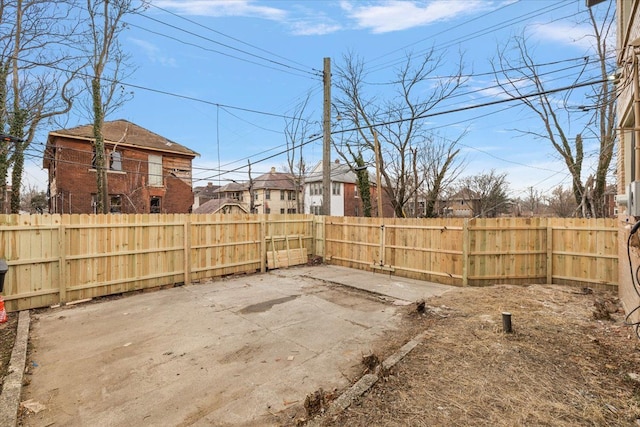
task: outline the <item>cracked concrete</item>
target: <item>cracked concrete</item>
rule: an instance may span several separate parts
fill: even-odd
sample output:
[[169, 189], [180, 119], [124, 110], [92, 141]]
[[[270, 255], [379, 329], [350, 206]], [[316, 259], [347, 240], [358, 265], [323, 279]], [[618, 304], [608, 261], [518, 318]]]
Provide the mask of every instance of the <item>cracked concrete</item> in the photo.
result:
[[[47, 409], [24, 419], [24, 426], [72, 425], [268, 425], [277, 423], [275, 415], [303, 403], [306, 395], [318, 389], [342, 389], [359, 376], [361, 358], [384, 333], [398, 327], [400, 319], [397, 307], [372, 294], [354, 293], [334, 284], [341, 278], [349, 282], [369, 285], [376, 288], [387, 286], [388, 278], [382, 275], [323, 267], [279, 270], [273, 274], [249, 276], [176, 288], [101, 302], [54, 309], [34, 315], [31, 338], [30, 385], [23, 388], [23, 400], [31, 399], [46, 405]], [[402, 285], [393, 287], [412, 291], [405, 294], [406, 301], [421, 292], [444, 292], [448, 287], [431, 289], [429, 283], [403, 280]]]

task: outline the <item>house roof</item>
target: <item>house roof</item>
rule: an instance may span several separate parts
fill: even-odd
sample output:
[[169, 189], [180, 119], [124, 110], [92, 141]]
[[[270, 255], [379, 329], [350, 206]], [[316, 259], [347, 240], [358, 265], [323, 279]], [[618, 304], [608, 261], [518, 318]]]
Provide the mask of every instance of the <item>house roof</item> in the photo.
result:
[[248, 188], [247, 184], [240, 183], [236, 182], [231, 182], [221, 187], [216, 188], [216, 189], [212, 192], [217, 194], [221, 193], [234, 192], [241, 192]]
[[213, 197], [213, 196], [220, 187], [209, 182], [208, 185], [195, 187], [193, 190], [194, 194], [195, 194], [202, 197]]
[[[184, 146], [128, 121], [123, 119], [105, 122], [103, 126], [103, 135], [105, 143], [124, 146], [129, 146], [146, 149], [195, 157], [200, 154]], [[93, 141], [93, 125], [89, 124], [68, 129], [62, 129], [49, 132], [49, 140], [53, 136], [58, 136]]]
[[[332, 183], [333, 182], [352, 183], [353, 184], [357, 183], [357, 178], [356, 173], [352, 171], [349, 165], [335, 162], [331, 164], [331, 170], [330, 174]], [[305, 179], [305, 183], [316, 182], [321, 182], [323, 179], [323, 171], [322, 162], [321, 160]], [[371, 185], [375, 185], [375, 176], [369, 173], [369, 178]]]
[[271, 189], [292, 190], [296, 190], [295, 181], [295, 176], [289, 173], [277, 172], [273, 166], [270, 172], [259, 176], [253, 180], [253, 189]]
[[228, 206], [236, 206], [242, 210], [243, 212], [248, 213], [247, 209], [242, 204], [235, 202], [227, 200], [221, 199], [214, 199], [208, 201], [197, 208], [192, 213], [201, 214], [211, 214], [219, 212], [223, 207]]

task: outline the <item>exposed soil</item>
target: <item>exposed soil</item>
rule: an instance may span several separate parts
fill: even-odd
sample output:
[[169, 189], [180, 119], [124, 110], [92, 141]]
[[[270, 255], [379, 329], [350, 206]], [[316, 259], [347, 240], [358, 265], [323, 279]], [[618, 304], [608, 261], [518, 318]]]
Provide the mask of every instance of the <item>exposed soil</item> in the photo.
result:
[[7, 373], [13, 347], [15, 340], [17, 330], [18, 318], [17, 313], [8, 313], [8, 322], [0, 324], [0, 393], [4, 382], [4, 378]]
[[[530, 425], [545, 426], [638, 426], [640, 417], [640, 342], [631, 328], [624, 325], [624, 316], [615, 295], [583, 289], [537, 285], [525, 287], [502, 285], [493, 287], [458, 289], [428, 300], [422, 305], [415, 304], [407, 314], [406, 333], [414, 336], [427, 330], [426, 339], [392, 369], [365, 395], [338, 416], [318, 418], [322, 426], [432, 426], [437, 425], [504, 426]], [[502, 312], [511, 312], [513, 333], [503, 333]], [[363, 372], [372, 368], [363, 366]]]

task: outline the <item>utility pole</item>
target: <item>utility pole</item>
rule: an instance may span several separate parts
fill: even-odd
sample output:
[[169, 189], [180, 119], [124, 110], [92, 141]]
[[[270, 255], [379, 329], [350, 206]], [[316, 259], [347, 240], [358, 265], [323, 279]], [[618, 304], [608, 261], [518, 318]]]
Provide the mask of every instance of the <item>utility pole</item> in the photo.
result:
[[330, 202], [331, 198], [331, 181], [330, 177], [331, 173], [331, 160], [330, 156], [331, 148], [331, 69], [330, 58], [324, 57], [324, 64], [323, 78], [324, 88], [323, 117], [323, 183], [322, 188], [323, 194], [322, 201], [322, 214], [328, 216], [331, 214]]

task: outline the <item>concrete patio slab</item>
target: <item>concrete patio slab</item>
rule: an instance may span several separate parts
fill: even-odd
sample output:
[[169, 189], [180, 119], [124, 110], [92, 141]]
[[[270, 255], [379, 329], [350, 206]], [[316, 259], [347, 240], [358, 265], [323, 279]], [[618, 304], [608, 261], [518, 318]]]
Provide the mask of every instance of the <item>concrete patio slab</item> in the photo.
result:
[[[275, 270], [269, 274], [227, 279], [105, 301], [49, 310], [33, 315], [31, 338], [32, 347], [29, 385], [23, 388], [22, 400], [32, 399], [45, 405], [46, 409], [23, 419], [25, 426], [70, 425], [148, 426], [225, 425], [276, 425], [275, 415], [303, 403], [306, 396], [321, 387], [327, 390], [345, 388], [362, 373], [361, 359], [385, 333], [397, 329], [401, 317], [397, 307], [371, 295], [346, 290], [331, 283], [344, 282], [354, 287], [371, 282], [370, 273], [324, 266]], [[403, 294], [395, 292], [390, 297], [409, 301], [428, 291], [409, 287], [403, 279], [400, 286], [378, 283], [390, 289], [403, 289]], [[451, 288], [437, 286], [428, 292], [443, 292]]]

